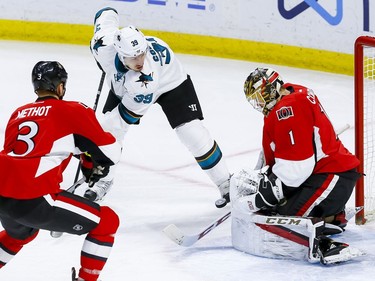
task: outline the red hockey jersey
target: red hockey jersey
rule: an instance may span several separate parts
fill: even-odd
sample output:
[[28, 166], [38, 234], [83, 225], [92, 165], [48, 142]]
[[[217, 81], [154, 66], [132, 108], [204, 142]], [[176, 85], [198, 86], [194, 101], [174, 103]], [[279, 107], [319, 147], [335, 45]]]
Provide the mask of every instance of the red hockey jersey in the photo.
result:
[[11, 116], [6, 128], [4, 149], [0, 154], [0, 196], [20, 199], [27, 199], [39, 197], [46, 194], [59, 192], [63, 173], [73, 154], [78, 154], [86, 151], [91, 154], [94, 161], [100, 165], [112, 165], [118, 162], [121, 154], [121, 148], [110, 133], [104, 132], [97, 120], [94, 111], [81, 103], [75, 102], [58, 100], [53, 98], [44, 98], [18, 108]]
[[289, 186], [296, 187], [300, 186], [312, 173], [334, 173], [346, 171], [354, 168], [359, 165], [359, 160], [346, 149], [338, 138], [331, 123], [318, 99], [314, 94], [312, 90], [302, 86], [293, 84], [286, 84], [283, 86], [293, 93], [283, 97], [276, 105], [264, 120], [263, 135], [262, 145], [264, 150], [266, 164], [272, 168], [272, 172], [285, 184]]

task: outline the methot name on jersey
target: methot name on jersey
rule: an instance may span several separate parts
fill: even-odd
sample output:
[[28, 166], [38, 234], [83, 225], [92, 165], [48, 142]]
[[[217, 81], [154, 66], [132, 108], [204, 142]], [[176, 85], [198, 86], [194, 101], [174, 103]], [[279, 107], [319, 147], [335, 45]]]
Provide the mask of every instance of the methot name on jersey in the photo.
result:
[[18, 115], [16, 119], [35, 116], [47, 116], [49, 111], [49, 109], [53, 106], [40, 106], [36, 107], [33, 107], [24, 109], [20, 111], [18, 111]]

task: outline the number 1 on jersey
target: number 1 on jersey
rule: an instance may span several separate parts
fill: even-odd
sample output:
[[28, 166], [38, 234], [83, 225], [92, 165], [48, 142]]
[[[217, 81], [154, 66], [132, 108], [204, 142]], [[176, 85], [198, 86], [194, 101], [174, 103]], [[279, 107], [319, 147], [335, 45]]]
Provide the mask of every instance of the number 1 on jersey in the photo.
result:
[[295, 143], [294, 136], [293, 135], [293, 131], [291, 131], [293, 130], [289, 131], [290, 141], [291, 139], [291, 144], [294, 145]]

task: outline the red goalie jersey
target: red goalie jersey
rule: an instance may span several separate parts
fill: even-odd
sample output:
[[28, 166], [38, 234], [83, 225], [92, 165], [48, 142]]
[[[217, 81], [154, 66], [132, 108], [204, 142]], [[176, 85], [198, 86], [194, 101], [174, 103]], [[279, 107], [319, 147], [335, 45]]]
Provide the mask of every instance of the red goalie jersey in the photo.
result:
[[291, 84], [283, 84], [284, 87], [292, 93], [283, 97], [264, 120], [263, 135], [263, 147], [265, 156], [266, 164], [272, 168], [272, 172], [285, 184], [292, 187], [298, 187], [313, 173], [335, 173], [347, 171], [357, 167], [360, 161], [346, 149], [338, 138], [331, 123], [326, 114], [318, 99], [310, 89], [299, 85]]
[[92, 155], [93, 161], [100, 165], [106, 166], [111, 165], [119, 161], [120, 153], [120, 148], [111, 134], [103, 131], [95, 116], [94, 111], [80, 103], [47, 98], [43, 99], [39, 98], [36, 102], [28, 104], [17, 109], [11, 116], [6, 129], [4, 149], [0, 154], [0, 196], [20, 199], [27, 199], [39, 197], [46, 194], [59, 192], [62, 174], [73, 154], [78, 154], [86, 151]]

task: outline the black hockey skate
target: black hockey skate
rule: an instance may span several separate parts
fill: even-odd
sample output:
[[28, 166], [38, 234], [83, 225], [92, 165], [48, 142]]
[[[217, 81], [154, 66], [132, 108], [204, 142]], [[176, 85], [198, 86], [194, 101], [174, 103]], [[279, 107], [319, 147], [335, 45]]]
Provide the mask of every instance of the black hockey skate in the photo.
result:
[[71, 272], [72, 279], [70, 280], [75, 281], [85, 281], [82, 279], [77, 277], [76, 270], [74, 267], [72, 267]]
[[72, 279], [70, 280], [75, 281], [79, 280], [78, 279], [77, 277], [76, 279], [76, 271], [74, 267], [72, 267], [71, 272]]
[[[70, 280], [75, 281], [85, 281], [84, 279], [77, 277], [76, 270], [74, 267], [72, 267], [71, 272], [72, 279]], [[100, 281], [102, 280], [97, 280]]]
[[350, 260], [356, 257], [364, 255], [364, 253], [358, 249], [351, 247], [345, 243], [335, 241], [325, 236], [321, 236], [318, 238], [319, 242], [317, 251], [320, 258], [320, 262], [324, 265], [331, 264], [336, 264]]

